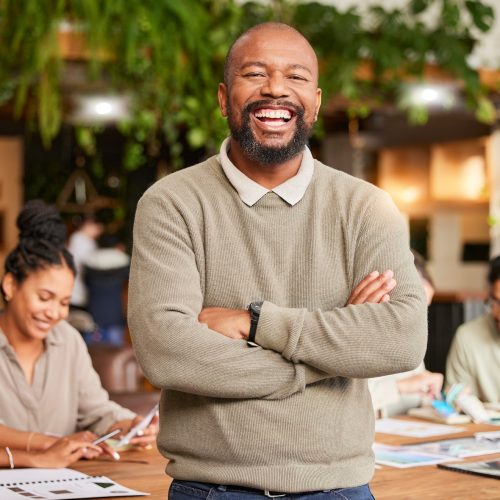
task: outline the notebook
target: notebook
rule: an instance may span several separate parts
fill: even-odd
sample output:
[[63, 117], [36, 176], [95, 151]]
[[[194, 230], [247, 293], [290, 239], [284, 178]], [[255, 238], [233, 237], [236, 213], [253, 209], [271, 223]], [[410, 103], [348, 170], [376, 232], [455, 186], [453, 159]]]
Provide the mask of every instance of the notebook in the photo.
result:
[[138, 496], [149, 495], [149, 493], [137, 491], [123, 486], [104, 476], [89, 476], [83, 473], [67, 468], [56, 469], [26, 468], [24, 469], [6, 469], [0, 470], [0, 499], [7, 500], [33, 499], [34, 500], [99, 498], [125, 496]]
[[438, 464], [438, 467], [444, 469], [473, 474], [497, 479], [500, 479], [500, 460], [490, 460], [492, 461], [474, 462], [463, 463], [449, 464]]

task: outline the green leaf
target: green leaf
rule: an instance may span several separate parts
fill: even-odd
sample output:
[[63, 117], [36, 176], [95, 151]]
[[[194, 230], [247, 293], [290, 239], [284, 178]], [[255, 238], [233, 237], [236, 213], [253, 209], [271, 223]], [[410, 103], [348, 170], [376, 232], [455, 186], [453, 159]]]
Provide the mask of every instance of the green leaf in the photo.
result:
[[494, 216], [490, 214], [487, 218], [487, 222], [489, 227], [494, 227], [498, 225], [500, 221], [500, 217], [496, 216]]
[[495, 16], [493, 8], [491, 6], [483, 4], [482, 2], [475, 0], [466, 0], [465, 5], [471, 16], [476, 27], [483, 32], [486, 32], [490, 30], [494, 22]]
[[420, 14], [428, 8], [432, 2], [432, 0], [412, 0], [410, 3], [410, 11], [413, 15], [417, 15]]
[[146, 158], [144, 152], [144, 146], [139, 143], [128, 143], [125, 148], [124, 157], [123, 163], [125, 168], [130, 171], [136, 170], [138, 168], [146, 162]]
[[488, 97], [482, 97], [478, 99], [475, 115], [478, 121], [485, 123], [490, 124], [494, 123], [496, 116], [496, 111], [495, 107], [493, 103]]
[[195, 148], [199, 148], [203, 146], [206, 142], [207, 138], [207, 134], [205, 129], [200, 128], [191, 128], [188, 133], [187, 136], [188, 141], [191, 147]]

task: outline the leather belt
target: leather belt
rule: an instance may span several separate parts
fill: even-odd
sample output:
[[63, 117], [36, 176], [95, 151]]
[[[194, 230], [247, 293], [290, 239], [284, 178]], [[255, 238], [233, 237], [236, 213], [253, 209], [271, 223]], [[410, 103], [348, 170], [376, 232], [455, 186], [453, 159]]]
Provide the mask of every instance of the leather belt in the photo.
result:
[[262, 490], [249, 487], [228, 485], [224, 485], [225, 491], [233, 491], [237, 492], [239, 491], [243, 492], [247, 492], [260, 495], [263, 495], [269, 498], [276, 498], [295, 495], [299, 495], [312, 494], [317, 493], [317, 491], [305, 492], [288, 493], [284, 492], [280, 492], [269, 490]]

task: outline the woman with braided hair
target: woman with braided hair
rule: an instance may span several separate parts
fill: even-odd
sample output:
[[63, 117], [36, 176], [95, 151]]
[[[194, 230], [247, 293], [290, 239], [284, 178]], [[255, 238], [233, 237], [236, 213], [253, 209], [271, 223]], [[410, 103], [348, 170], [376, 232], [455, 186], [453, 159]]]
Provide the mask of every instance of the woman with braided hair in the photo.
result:
[[[79, 333], [64, 320], [67, 316], [75, 275], [75, 268], [72, 256], [65, 247], [66, 227], [57, 211], [40, 200], [34, 200], [26, 204], [16, 220], [20, 232], [18, 245], [7, 257], [1, 287], [5, 308], [0, 313], [0, 459], [0, 466], [63, 467], [82, 457], [94, 458], [104, 450], [118, 459], [119, 455], [104, 444], [101, 448], [90, 444], [98, 435], [120, 427], [124, 433], [143, 418], [109, 400], [91, 363], [91, 358]], [[143, 446], [155, 441], [157, 422], [153, 421], [140, 437], [134, 438], [130, 443]]]

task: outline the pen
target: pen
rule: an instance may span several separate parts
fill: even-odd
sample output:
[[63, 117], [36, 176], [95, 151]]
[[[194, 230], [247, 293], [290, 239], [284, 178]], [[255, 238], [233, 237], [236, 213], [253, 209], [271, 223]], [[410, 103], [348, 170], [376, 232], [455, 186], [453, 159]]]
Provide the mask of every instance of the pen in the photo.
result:
[[95, 445], [105, 441], [110, 438], [114, 436], [122, 431], [122, 429], [116, 429], [98, 438], [91, 443]]

